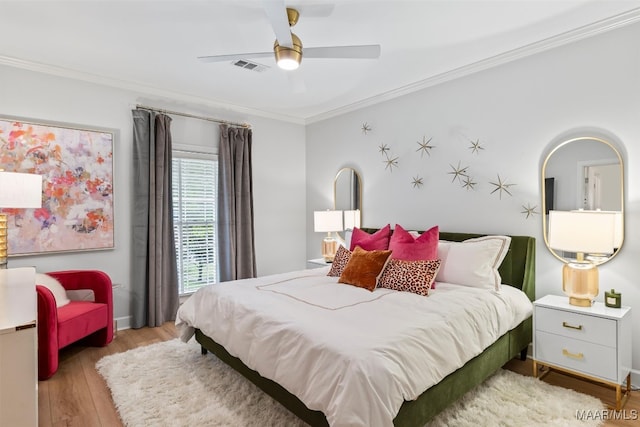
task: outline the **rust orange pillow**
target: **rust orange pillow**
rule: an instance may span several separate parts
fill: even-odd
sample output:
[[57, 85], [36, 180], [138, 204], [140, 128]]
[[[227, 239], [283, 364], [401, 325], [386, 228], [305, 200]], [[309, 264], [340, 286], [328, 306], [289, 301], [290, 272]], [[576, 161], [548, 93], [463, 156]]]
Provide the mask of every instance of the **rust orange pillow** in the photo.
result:
[[338, 281], [340, 283], [348, 284], [367, 289], [372, 292], [375, 289], [378, 278], [381, 274], [391, 254], [391, 250], [379, 250], [367, 251], [358, 246], [353, 251], [350, 258], [341, 275]]

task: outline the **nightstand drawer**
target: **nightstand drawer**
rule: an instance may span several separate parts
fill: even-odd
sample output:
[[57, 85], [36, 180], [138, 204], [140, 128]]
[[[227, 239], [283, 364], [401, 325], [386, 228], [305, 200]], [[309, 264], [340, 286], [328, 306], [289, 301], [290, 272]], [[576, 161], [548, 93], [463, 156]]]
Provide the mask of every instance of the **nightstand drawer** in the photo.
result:
[[536, 331], [535, 342], [535, 356], [536, 360], [563, 368], [616, 382], [618, 370], [616, 348], [608, 347], [593, 343], [540, 331]]
[[617, 345], [617, 322], [614, 320], [583, 314], [544, 307], [536, 306], [535, 308], [536, 330], [585, 341], [604, 346], [615, 348]]

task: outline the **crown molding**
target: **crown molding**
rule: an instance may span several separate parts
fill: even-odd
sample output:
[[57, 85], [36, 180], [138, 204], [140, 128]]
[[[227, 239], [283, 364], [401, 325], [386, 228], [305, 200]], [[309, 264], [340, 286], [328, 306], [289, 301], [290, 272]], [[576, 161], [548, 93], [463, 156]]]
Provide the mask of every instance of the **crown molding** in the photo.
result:
[[481, 71], [511, 62], [518, 59], [526, 57], [614, 30], [640, 21], [640, 8], [636, 8], [626, 12], [543, 40], [490, 57], [480, 61], [456, 68], [398, 88], [316, 115], [307, 117], [305, 124], [311, 124], [344, 114], [412, 93], [450, 81]]
[[82, 81], [125, 90], [140, 94], [142, 96], [153, 96], [173, 101], [183, 102], [224, 111], [228, 111], [245, 116], [255, 116], [303, 125], [305, 125], [305, 120], [301, 118], [255, 109], [240, 106], [224, 102], [154, 87], [140, 82], [119, 80], [103, 76], [62, 67], [39, 63], [6, 56], [0, 55], [0, 64], [15, 68]]

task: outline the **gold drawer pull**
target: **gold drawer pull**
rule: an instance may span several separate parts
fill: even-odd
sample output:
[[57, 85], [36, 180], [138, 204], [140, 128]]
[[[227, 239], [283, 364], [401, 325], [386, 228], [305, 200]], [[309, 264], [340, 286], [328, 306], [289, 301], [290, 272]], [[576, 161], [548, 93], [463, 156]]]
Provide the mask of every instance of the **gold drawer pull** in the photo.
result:
[[574, 354], [565, 349], [563, 349], [562, 352], [563, 355], [574, 359], [578, 359], [580, 360], [584, 358], [584, 357], [583, 353]]
[[563, 321], [562, 325], [563, 327], [578, 330], [582, 330], [583, 326], [582, 325], [576, 326], [571, 325], [566, 322]]

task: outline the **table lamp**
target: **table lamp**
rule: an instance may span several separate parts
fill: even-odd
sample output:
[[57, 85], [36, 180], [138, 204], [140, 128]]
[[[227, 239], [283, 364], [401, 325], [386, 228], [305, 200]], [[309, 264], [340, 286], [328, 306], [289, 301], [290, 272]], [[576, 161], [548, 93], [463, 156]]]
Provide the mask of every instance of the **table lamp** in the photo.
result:
[[361, 223], [361, 214], [360, 210], [344, 210], [344, 230], [352, 230], [357, 227], [359, 228]]
[[326, 232], [327, 236], [322, 240], [322, 255], [326, 262], [332, 262], [335, 256], [337, 250], [338, 242], [331, 234], [343, 230], [343, 212], [335, 210], [333, 211], [328, 210], [324, 211], [314, 211], [314, 232]]
[[[34, 174], [12, 172], [0, 171], [0, 208], [40, 208], [42, 203], [42, 176]], [[8, 228], [7, 213], [0, 211], [0, 268], [7, 268], [7, 251], [8, 241], [7, 234]]]
[[599, 292], [599, 278], [596, 261], [605, 255], [613, 254], [616, 237], [616, 215], [611, 212], [585, 211], [552, 211], [549, 214], [548, 244], [550, 248], [576, 254], [570, 257], [563, 267], [563, 291], [569, 298], [569, 304], [578, 306], [589, 307]]

